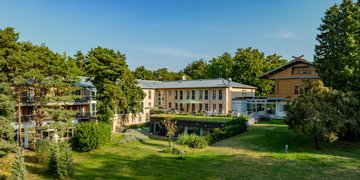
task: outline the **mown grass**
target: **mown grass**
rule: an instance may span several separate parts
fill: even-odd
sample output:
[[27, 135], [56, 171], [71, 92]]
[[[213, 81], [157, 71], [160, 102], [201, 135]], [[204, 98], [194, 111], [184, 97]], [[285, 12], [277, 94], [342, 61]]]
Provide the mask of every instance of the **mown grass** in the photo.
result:
[[205, 122], [210, 122], [225, 123], [232, 119], [232, 117], [225, 117], [207, 116], [200, 116], [186, 115], [168, 114], [155, 114], [150, 116], [153, 118], [171, 118], [171, 119], [176, 121], [177, 120], [188, 121]]
[[[185, 160], [179, 160], [178, 155], [161, 153], [161, 149], [167, 145], [166, 141], [153, 139], [143, 142], [136, 142], [118, 145], [121, 135], [115, 135], [111, 143], [100, 149], [87, 153], [80, 153], [74, 152], [74, 157], [76, 172], [73, 179], [360, 179], [360, 143], [352, 143], [340, 141], [335, 143], [322, 143], [322, 150], [315, 150], [312, 138], [303, 134], [290, 131], [279, 119], [267, 122], [262, 122], [251, 127], [249, 131], [237, 136], [227, 139], [201, 150], [196, 150], [177, 145], [177, 148], [187, 150]], [[28, 162], [27, 166], [31, 166], [29, 179], [48, 179], [52, 177], [46, 173], [46, 166]], [[289, 152], [285, 153], [284, 148], [285, 144], [289, 145]], [[32, 155], [28, 153], [27, 162]]]

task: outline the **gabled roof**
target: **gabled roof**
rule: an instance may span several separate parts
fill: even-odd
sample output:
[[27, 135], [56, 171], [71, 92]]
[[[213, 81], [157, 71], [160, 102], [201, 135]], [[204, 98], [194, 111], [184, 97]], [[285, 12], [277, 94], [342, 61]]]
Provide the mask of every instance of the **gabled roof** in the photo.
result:
[[160, 81], [142, 80], [138, 80], [139, 86], [144, 89], [172, 89], [191, 88], [205, 88], [226, 87], [244, 88], [251, 89], [256, 89], [256, 87], [251, 86], [235, 82], [221, 78], [217, 78], [219, 79], [208, 79], [188, 80], [167, 81]]
[[257, 77], [262, 78], [267, 78], [268, 76], [283, 70], [287, 68], [292, 65], [299, 63], [303, 63], [307, 64], [311, 66], [313, 65], [312, 62], [308, 61], [302, 58], [304, 57], [303, 56], [297, 57], [296, 57], [292, 60], [285, 64], [280, 66], [265, 73]]
[[89, 77], [79, 76], [78, 79], [79, 77], [79, 82], [77, 82], [73, 85], [80, 87], [92, 88], [95, 87], [91, 82]]

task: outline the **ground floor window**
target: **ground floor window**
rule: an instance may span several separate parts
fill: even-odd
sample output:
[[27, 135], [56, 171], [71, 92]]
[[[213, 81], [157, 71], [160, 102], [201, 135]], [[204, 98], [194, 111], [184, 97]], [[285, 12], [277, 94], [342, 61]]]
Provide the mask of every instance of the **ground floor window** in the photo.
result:
[[209, 109], [208, 104], [205, 104], [205, 111], [208, 111]]
[[212, 111], [215, 112], [216, 112], [216, 104], [213, 104]]
[[222, 104], [219, 104], [219, 113], [221, 114], [223, 110]]

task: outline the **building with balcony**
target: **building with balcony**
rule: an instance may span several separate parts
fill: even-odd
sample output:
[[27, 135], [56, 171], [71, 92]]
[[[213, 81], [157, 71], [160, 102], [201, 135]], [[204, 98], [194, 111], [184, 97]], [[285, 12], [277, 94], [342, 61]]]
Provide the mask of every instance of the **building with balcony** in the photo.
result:
[[[56, 104], [62, 105], [66, 105], [67, 108], [76, 111], [76, 114], [74, 118], [73, 122], [76, 123], [80, 121], [85, 121], [96, 120], [96, 89], [93, 85], [88, 79], [87, 77], [79, 77], [80, 81], [73, 85], [80, 88], [73, 93], [79, 97], [73, 102], [62, 102]], [[28, 128], [36, 126], [34, 120], [35, 101], [36, 95], [30, 89], [26, 92], [22, 94], [21, 101], [21, 116], [23, 137], [23, 141], [25, 148], [29, 148], [28, 132]], [[16, 130], [17, 134], [18, 124], [18, 120], [16, 114], [14, 121], [12, 124]], [[52, 123], [51, 119], [47, 119], [49, 120], [44, 120], [43, 125], [47, 124]], [[53, 105], [50, 101], [49, 106]]]

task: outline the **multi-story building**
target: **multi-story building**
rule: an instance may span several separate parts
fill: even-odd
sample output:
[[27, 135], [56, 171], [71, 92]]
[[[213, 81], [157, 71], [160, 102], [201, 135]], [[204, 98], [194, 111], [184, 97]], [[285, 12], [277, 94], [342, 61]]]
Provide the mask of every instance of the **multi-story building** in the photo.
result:
[[[63, 102], [59, 103], [60, 105], [65, 104], [68, 108], [77, 112], [73, 122], [95, 120], [96, 118], [96, 89], [90, 81], [85, 77], [80, 77], [80, 81], [74, 85], [81, 88], [73, 93], [79, 96], [74, 102]], [[22, 139], [25, 148], [29, 147], [28, 133], [28, 129], [35, 126], [34, 117], [35, 101], [35, 94], [30, 90], [22, 95], [21, 102], [21, 112], [22, 130], [23, 134]], [[18, 124], [17, 115], [14, 117], [16, 118], [12, 124], [15, 129], [17, 134], [17, 129], [19, 128]], [[50, 120], [46, 120], [42, 123], [45, 125], [53, 122]], [[50, 132], [47, 132], [44, 136], [50, 136]], [[44, 137], [42, 138], [48, 138]]]
[[[144, 111], [136, 115], [129, 115], [123, 124], [130, 125], [148, 122], [150, 119], [150, 109], [161, 109], [165, 111], [172, 110], [176, 112], [196, 113], [201, 112], [208, 114], [226, 114], [232, 111], [232, 101], [233, 99], [249, 97], [255, 97], [256, 87], [251, 86], [231, 81], [231, 79], [225, 79], [220, 78], [216, 79], [183, 80], [171, 81], [160, 81], [138, 80], [140, 86], [146, 95], [142, 103]], [[119, 116], [115, 116], [113, 129], [114, 131], [121, 126], [121, 120]]]
[[318, 80], [320, 79], [313, 66], [312, 63], [304, 59], [303, 60], [303, 56], [295, 57], [294, 59], [283, 65], [265, 73], [258, 77], [265, 79], [269, 79], [275, 81], [276, 85], [274, 91], [275, 93], [268, 96], [266, 100], [268, 106], [274, 106], [274, 116], [281, 117], [285, 116], [284, 110], [284, 106], [286, 105], [288, 99], [292, 98], [296, 98], [304, 92], [304, 80]]

